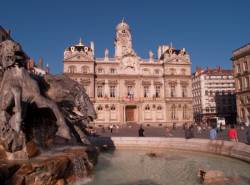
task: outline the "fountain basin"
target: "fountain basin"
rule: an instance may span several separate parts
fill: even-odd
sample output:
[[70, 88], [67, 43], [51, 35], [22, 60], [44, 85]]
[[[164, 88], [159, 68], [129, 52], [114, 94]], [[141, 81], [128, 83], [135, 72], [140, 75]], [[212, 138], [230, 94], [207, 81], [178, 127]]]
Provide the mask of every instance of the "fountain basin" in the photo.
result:
[[250, 162], [250, 145], [242, 143], [237, 143], [229, 141], [219, 140], [212, 141], [207, 139], [194, 139], [174, 138], [152, 137], [110, 137], [112, 138], [104, 137], [99, 138], [92, 138], [92, 142], [99, 146], [99, 147], [106, 146], [109, 148], [113, 148], [117, 149], [124, 148], [134, 148], [147, 149], [149, 148], [157, 150], [160, 149], [173, 149], [191, 151], [195, 151], [209, 153], [231, 157], [246, 161], [246, 162]]
[[92, 181], [86, 184], [89, 185], [163, 185], [169, 184], [182, 185], [194, 185], [202, 184], [198, 175], [200, 169], [207, 171], [208, 178], [204, 184], [218, 184], [223, 185], [228, 184], [246, 185], [250, 184], [250, 146], [243, 143], [235, 143], [227, 141], [212, 141], [204, 139], [190, 139], [188, 140], [180, 138], [159, 138], [147, 137], [143, 138], [137, 137], [114, 137], [110, 138], [93, 138], [92, 142], [101, 147], [105, 146], [104, 149], [113, 148], [112, 152], [105, 152], [100, 155], [94, 174]]

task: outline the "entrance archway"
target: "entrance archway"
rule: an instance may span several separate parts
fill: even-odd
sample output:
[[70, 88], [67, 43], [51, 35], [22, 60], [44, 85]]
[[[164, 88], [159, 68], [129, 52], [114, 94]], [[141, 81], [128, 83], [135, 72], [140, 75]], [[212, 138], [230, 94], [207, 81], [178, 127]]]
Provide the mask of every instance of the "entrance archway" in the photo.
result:
[[136, 122], [135, 117], [136, 112], [135, 114], [135, 112], [137, 107], [135, 106], [137, 105], [127, 105], [125, 108], [125, 118], [126, 122]]

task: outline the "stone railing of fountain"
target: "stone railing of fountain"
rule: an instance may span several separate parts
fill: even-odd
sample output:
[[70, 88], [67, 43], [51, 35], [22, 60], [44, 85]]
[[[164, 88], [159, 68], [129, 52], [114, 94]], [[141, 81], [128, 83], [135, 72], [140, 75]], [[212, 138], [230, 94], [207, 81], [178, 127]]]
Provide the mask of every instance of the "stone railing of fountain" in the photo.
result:
[[250, 162], [250, 145], [221, 140], [217, 140], [213, 141], [206, 139], [193, 139], [175, 138], [153, 137], [113, 137], [109, 138], [96, 138], [93, 142], [100, 147], [119, 149], [124, 148], [133, 148], [162, 150], [169, 149], [183, 150], [204, 152], [216, 154], [231, 157]]

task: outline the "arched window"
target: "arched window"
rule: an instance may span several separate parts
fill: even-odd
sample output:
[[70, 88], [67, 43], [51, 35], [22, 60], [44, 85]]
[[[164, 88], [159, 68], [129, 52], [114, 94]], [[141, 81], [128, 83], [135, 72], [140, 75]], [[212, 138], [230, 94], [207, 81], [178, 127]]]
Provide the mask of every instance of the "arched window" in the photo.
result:
[[162, 110], [162, 108], [159, 104], [159, 106], [157, 106], [157, 110], [160, 111]]
[[187, 105], [184, 105], [183, 108], [183, 119], [187, 119]]
[[76, 73], [76, 66], [71, 65], [70, 67], [69, 65], [68, 72], [69, 73]]
[[115, 105], [112, 105], [110, 109], [112, 110], [110, 111], [115, 111], [116, 109]]
[[81, 71], [84, 75], [85, 74], [89, 73], [89, 67], [87, 66], [83, 66], [81, 67]]
[[103, 109], [103, 108], [100, 104], [97, 108], [98, 111], [102, 111]]
[[172, 105], [171, 110], [171, 118], [172, 120], [176, 119], [176, 106], [174, 105]]
[[148, 105], [146, 105], [145, 110], [149, 111], [150, 110], [150, 106]]

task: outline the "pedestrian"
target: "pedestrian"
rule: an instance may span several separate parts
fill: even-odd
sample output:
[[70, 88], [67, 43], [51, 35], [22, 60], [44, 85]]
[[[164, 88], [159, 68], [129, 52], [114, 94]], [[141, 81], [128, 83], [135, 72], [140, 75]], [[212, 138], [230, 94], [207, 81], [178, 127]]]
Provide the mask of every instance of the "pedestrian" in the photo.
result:
[[216, 140], [217, 138], [217, 132], [216, 127], [212, 126], [211, 130], [210, 128], [209, 134], [210, 140]]
[[231, 141], [239, 142], [238, 141], [237, 130], [236, 130], [234, 125], [232, 123], [231, 127], [228, 132], [228, 136]]
[[177, 129], [176, 128], [176, 123], [173, 123], [173, 130]]
[[185, 129], [185, 137], [186, 139], [190, 139], [194, 137], [194, 129], [193, 125], [190, 125], [189, 127]]
[[172, 136], [171, 131], [169, 127], [170, 126], [166, 126], [165, 132], [166, 136]]
[[141, 125], [138, 131], [139, 138], [140, 137], [144, 137], [144, 130], [142, 126], [143, 125]]
[[105, 128], [106, 127], [102, 126], [102, 133], [105, 133]]
[[202, 133], [202, 128], [200, 124], [198, 125], [197, 126], [197, 133], [200, 134]]
[[111, 123], [110, 128], [110, 133], [114, 132], [113, 131], [113, 125]]
[[250, 125], [248, 125], [248, 128], [246, 134], [247, 144], [250, 145]]
[[116, 125], [116, 131], [118, 134], [119, 130], [119, 125]]

